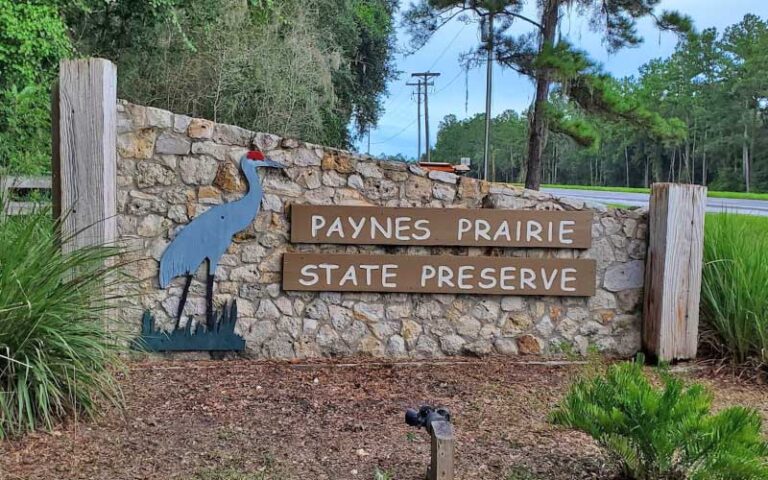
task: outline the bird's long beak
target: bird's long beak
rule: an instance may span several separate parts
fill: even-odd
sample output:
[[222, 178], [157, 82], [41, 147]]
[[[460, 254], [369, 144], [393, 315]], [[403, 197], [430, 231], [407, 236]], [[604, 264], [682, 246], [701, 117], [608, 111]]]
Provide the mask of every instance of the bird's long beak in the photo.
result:
[[273, 160], [269, 159], [265, 159], [265, 160], [258, 162], [258, 166], [262, 167], [275, 168], [281, 169], [285, 168], [285, 166]]

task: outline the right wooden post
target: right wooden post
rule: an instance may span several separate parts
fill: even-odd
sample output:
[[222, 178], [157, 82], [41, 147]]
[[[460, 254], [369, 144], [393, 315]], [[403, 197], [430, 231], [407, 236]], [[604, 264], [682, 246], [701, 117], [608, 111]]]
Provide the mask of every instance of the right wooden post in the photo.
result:
[[649, 242], [645, 276], [643, 332], [643, 346], [646, 352], [658, 361], [688, 360], [695, 358], [698, 344], [699, 309], [703, 256], [704, 222], [707, 193], [707, 187], [685, 184], [657, 183], [652, 186], [649, 213]]

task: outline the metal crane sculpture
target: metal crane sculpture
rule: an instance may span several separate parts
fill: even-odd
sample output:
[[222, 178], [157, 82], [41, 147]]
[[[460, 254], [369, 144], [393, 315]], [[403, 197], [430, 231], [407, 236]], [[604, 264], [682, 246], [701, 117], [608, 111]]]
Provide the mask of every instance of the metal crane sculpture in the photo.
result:
[[257, 169], [258, 167], [285, 168], [281, 164], [265, 158], [261, 151], [250, 151], [240, 159], [240, 167], [248, 183], [248, 191], [241, 199], [211, 208], [193, 220], [181, 230], [165, 250], [160, 260], [159, 282], [161, 288], [166, 288], [174, 278], [185, 274], [186, 280], [179, 303], [176, 324], [176, 330], [179, 325], [193, 276], [200, 265], [207, 259], [208, 265], [206, 284], [206, 325], [209, 332], [213, 330], [216, 316], [213, 311], [212, 303], [215, 272], [220, 258], [227, 250], [235, 234], [247, 228], [259, 212], [263, 195], [263, 191]]

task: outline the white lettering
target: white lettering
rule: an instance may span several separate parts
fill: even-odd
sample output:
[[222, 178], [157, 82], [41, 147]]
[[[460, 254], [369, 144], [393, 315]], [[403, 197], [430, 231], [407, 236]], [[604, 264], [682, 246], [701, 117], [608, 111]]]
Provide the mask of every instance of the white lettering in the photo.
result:
[[324, 217], [320, 215], [313, 215], [311, 221], [311, 232], [313, 238], [317, 237], [317, 233], [326, 223]]
[[489, 222], [485, 220], [480, 219], [475, 222], [475, 240], [477, 240], [481, 237], [487, 240], [491, 240], [491, 238], [488, 234], [491, 228], [491, 226]]
[[497, 280], [494, 275], [495, 271], [493, 268], [488, 267], [481, 270], [480, 276], [482, 280], [489, 282], [487, 283], [479, 282], [478, 285], [481, 289], [490, 289], [495, 288], [497, 284]]
[[546, 269], [541, 267], [541, 274], [544, 283], [544, 287], [547, 291], [551, 289], [553, 285], [558, 272], [557, 268], [553, 269], [549, 278], [547, 276]]
[[317, 269], [317, 265], [310, 264], [304, 265], [301, 269], [301, 275], [304, 277], [308, 277], [311, 279], [307, 280], [303, 278], [299, 278], [299, 283], [305, 286], [311, 286], [316, 284], [319, 280], [319, 276], [313, 271]]
[[536, 276], [535, 271], [529, 268], [520, 268], [520, 281], [521, 289], [528, 287], [535, 290], [536, 288], [535, 282]]
[[[409, 235], [404, 235], [403, 232], [407, 232], [411, 227], [407, 223], [411, 221], [413, 219], [410, 217], [398, 217], [395, 221], [395, 238], [398, 240], [406, 241], [410, 239]], [[406, 223], [404, 226], [403, 223]]]
[[391, 278], [393, 280], [397, 277], [397, 272], [390, 272], [390, 270], [397, 270], [398, 266], [395, 264], [386, 264], [382, 266], [382, 286], [386, 288], [393, 288], [398, 287], [396, 283], [387, 281]]
[[[563, 291], [570, 292], [577, 291], [575, 286], [572, 287], [567, 285], [567, 283], [576, 281], [575, 275], [577, 272], [577, 270], [573, 268], [564, 268], [561, 272], [561, 288]], [[570, 275], [573, 274], [573, 276]]]
[[332, 271], [341, 268], [338, 266], [340, 265], [323, 263], [318, 265], [318, 268], [325, 270], [326, 282], [326, 283], [330, 285], [332, 281]]
[[437, 272], [434, 266], [430, 265], [423, 265], [421, 275], [421, 282], [420, 280], [421, 287], [425, 287], [428, 280], [435, 278]]
[[500, 288], [503, 290], [515, 290], [516, 288], [512, 282], [514, 282], [515, 278], [516, 267], [502, 267], [500, 271]]
[[352, 239], [358, 238], [363, 229], [366, 222], [366, 218], [362, 217], [359, 222], [360, 223], [355, 223], [355, 220], [349, 216], [348, 220], [353, 229]]
[[542, 231], [542, 225], [538, 222], [534, 220], [530, 220], [527, 222], [526, 237], [526, 241], [530, 242], [532, 238], [536, 238], [540, 243], [542, 240], [540, 234]]
[[454, 275], [452, 269], [448, 266], [442, 265], [438, 267], [438, 288], [445, 286], [451, 287], [455, 287], [455, 286], [452, 280]]
[[565, 237], [575, 231], [571, 228], [566, 228], [566, 226], [571, 226], [575, 225], [575, 222], [571, 220], [564, 220], [560, 222], [559, 235], [559, 239], [560, 243], [567, 244], [572, 244], [573, 240], [570, 238]]
[[474, 266], [460, 266], [458, 270], [458, 288], [466, 290], [470, 290], [474, 287], [471, 285], [466, 283], [466, 281], [471, 281], [473, 278]]
[[326, 233], [327, 236], [330, 237], [332, 233], [336, 233], [340, 238], [344, 238], [344, 233], [343, 224], [341, 218], [337, 217], [333, 222], [330, 227]]
[[423, 219], [421, 220], [417, 220], [414, 224], [414, 230], [419, 230], [423, 233], [420, 235], [413, 234], [412, 237], [416, 240], [425, 240], [429, 238], [431, 234], [429, 227], [429, 221]]
[[462, 235], [467, 232], [470, 231], [472, 224], [470, 220], [469, 219], [461, 218], [458, 222], [458, 240], [462, 240]]

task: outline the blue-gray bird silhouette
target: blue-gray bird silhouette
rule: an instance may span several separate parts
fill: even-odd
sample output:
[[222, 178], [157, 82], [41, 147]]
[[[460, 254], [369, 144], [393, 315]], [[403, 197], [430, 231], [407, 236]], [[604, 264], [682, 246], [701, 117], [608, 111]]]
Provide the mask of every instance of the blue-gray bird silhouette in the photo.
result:
[[234, 235], [248, 227], [260, 210], [263, 192], [259, 176], [257, 172], [257, 167], [284, 168], [281, 164], [265, 158], [261, 151], [250, 151], [240, 159], [240, 167], [248, 183], [248, 191], [241, 199], [213, 207], [194, 219], [181, 230], [165, 250], [160, 260], [159, 284], [161, 288], [166, 288], [175, 277], [186, 275], [187, 279], [180, 300], [176, 322], [177, 329], [186, 301], [193, 274], [204, 261], [208, 261], [206, 292], [207, 328], [212, 329], [214, 321], [212, 303], [214, 276], [220, 257], [225, 253], [231, 242]]

